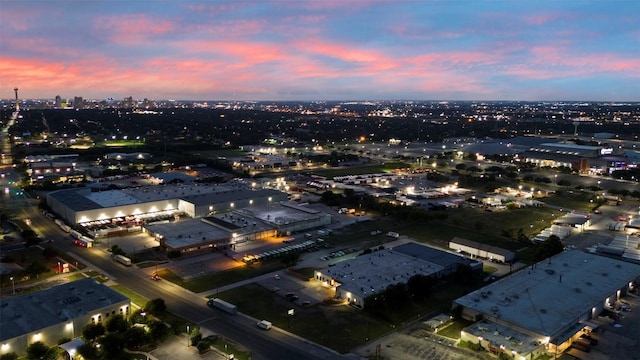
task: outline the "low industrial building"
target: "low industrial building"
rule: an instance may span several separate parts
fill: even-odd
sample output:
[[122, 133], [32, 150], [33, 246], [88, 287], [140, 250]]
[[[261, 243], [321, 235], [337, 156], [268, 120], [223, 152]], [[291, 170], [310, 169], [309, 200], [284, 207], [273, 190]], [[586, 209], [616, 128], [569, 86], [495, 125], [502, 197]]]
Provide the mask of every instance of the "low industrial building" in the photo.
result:
[[315, 271], [314, 279], [334, 288], [336, 292], [335, 297], [348, 300], [349, 304], [360, 309], [364, 308], [364, 300], [368, 297], [384, 291], [391, 285], [407, 283], [412, 276], [421, 275], [437, 279], [453, 274], [460, 264], [471, 266], [475, 270], [482, 270], [482, 263], [477, 263], [463, 257], [417, 243], [408, 243], [394, 248], [376, 251], [343, 261], [325, 269]]
[[83, 328], [88, 324], [106, 322], [110, 316], [121, 315], [128, 319], [131, 311], [130, 299], [105, 285], [98, 282], [91, 278], [87, 278], [28, 294], [12, 297], [4, 297], [0, 303], [0, 354], [14, 352], [18, 354], [25, 354], [27, 347], [35, 342], [40, 341], [49, 346], [56, 345], [61, 338], [74, 338], [82, 335]]
[[576, 340], [590, 324], [589, 320], [597, 317], [604, 309], [615, 310], [616, 303], [635, 287], [640, 277], [640, 265], [630, 263], [580, 251], [566, 251], [533, 265], [455, 300], [453, 304], [454, 312], [459, 312], [464, 319], [475, 321], [484, 320], [483, 324], [465, 328], [460, 335], [462, 340], [479, 344], [487, 350], [497, 349], [509, 355], [517, 355], [517, 360], [534, 358], [543, 353], [560, 354]]
[[505, 249], [480, 243], [462, 238], [456, 237], [449, 242], [449, 248], [455, 251], [471, 255], [473, 257], [491, 260], [502, 263], [509, 263], [515, 260], [515, 253]]
[[605, 158], [614, 155], [623, 155], [622, 149], [613, 147], [579, 145], [571, 143], [543, 143], [532, 147], [528, 150], [520, 155], [526, 162], [533, 163], [541, 167], [547, 166], [552, 167], [568, 167], [583, 173], [607, 173], [612, 165], [616, 160], [606, 160]]
[[46, 198], [47, 204], [54, 213], [72, 227], [98, 220], [106, 220], [130, 217], [140, 217], [169, 212], [186, 215], [193, 218], [203, 217], [211, 213], [225, 212], [240, 208], [287, 201], [287, 194], [276, 190], [268, 189], [254, 189], [239, 185], [176, 184], [174, 185], [165, 185], [138, 187], [119, 190], [97, 191], [87, 188], [80, 188], [55, 191], [48, 194]]
[[305, 206], [287, 202], [282, 202], [274, 204], [259, 206], [251, 206], [233, 211], [213, 214], [195, 219], [189, 219], [173, 222], [161, 222], [144, 225], [144, 230], [157, 239], [163, 252], [178, 251], [183, 255], [194, 255], [206, 252], [234, 249], [236, 244], [248, 241], [253, 241], [292, 233], [320, 227], [331, 223], [331, 215]]

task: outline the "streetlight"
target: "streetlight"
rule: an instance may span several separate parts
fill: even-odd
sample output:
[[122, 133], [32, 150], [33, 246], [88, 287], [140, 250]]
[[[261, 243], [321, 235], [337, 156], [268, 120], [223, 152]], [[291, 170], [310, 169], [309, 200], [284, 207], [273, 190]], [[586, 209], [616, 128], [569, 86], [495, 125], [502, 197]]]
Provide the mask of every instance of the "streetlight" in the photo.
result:
[[10, 279], [12, 283], [12, 294], [15, 295], [15, 288], [14, 277], [12, 277], [14, 276], [10, 277]]
[[186, 326], [187, 338], [187, 347], [191, 346], [190, 345], [190, 334], [189, 329], [190, 329], [189, 325]]
[[58, 267], [57, 269], [59, 274], [61, 271], [60, 266], [60, 262], [58, 261], [57, 263]]

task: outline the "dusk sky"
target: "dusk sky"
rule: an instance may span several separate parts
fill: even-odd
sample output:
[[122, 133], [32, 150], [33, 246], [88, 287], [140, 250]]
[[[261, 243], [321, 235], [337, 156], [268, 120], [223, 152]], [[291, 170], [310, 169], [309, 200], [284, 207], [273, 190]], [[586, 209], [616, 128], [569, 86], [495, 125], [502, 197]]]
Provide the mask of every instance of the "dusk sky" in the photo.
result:
[[83, 97], [87, 99], [114, 98], [200, 100], [547, 100], [640, 101], [640, 1], [520, 0], [489, 1], [279, 0], [246, 1], [110, 0], [61, 1], [0, 0], [0, 98], [13, 98], [13, 87], [19, 87], [21, 98]]

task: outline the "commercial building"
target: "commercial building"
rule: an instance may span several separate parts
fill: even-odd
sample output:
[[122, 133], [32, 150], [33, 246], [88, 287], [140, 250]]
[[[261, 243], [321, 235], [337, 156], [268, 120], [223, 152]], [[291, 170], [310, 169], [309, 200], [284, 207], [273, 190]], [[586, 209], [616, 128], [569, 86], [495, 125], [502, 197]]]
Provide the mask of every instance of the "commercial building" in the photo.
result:
[[107, 220], [132, 217], [136, 218], [168, 213], [183, 214], [195, 218], [202, 217], [212, 213], [230, 211], [239, 208], [279, 202], [287, 200], [286, 193], [270, 189], [253, 189], [233, 184], [218, 185], [198, 184], [177, 184], [169, 185], [138, 187], [119, 190], [97, 191], [87, 188], [79, 188], [55, 191], [46, 195], [47, 204], [54, 213], [72, 227], [99, 220]]
[[491, 260], [503, 263], [511, 262], [515, 260], [515, 253], [511, 251], [497, 247], [484, 244], [462, 238], [456, 237], [449, 242], [449, 248], [455, 251], [468, 254], [474, 257]]
[[83, 328], [90, 323], [98, 323], [108, 320], [110, 316], [121, 315], [127, 318], [131, 311], [131, 304], [128, 298], [105, 285], [99, 283], [93, 279], [88, 278], [57, 286], [44, 290], [19, 296], [3, 298], [0, 303], [0, 354], [12, 352], [19, 354], [24, 354], [28, 346], [35, 342], [40, 341], [49, 346], [57, 345], [59, 339], [81, 337]]
[[607, 173], [610, 166], [610, 161], [607, 161], [605, 157], [624, 154], [621, 149], [612, 147], [579, 145], [570, 143], [543, 143], [539, 145], [532, 147], [519, 156], [525, 161], [543, 167], [568, 167], [583, 173], [591, 172], [594, 173]]
[[460, 312], [463, 318], [473, 321], [484, 321], [481, 325], [471, 326], [462, 330], [461, 340], [480, 344], [485, 349], [515, 355], [517, 360], [534, 358], [543, 353], [559, 354], [569, 347], [582, 334], [584, 329], [591, 326], [590, 320], [596, 317], [605, 309], [614, 310], [617, 302], [636, 286], [640, 276], [640, 265], [630, 263], [579, 251], [566, 251], [533, 265], [455, 300], [453, 304], [453, 309]]
[[219, 250], [234, 249], [236, 244], [248, 241], [260, 240], [266, 238], [319, 227], [330, 224], [331, 220], [331, 215], [303, 206], [286, 202], [282, 202], [270, 205], [251, 206], [233, 211], [213, 214], [195, 219], [190, 219], [177, 222], [161, 222], [144, 225], [144, 230], [157, 239], [160, 243], [161, 249], [165, 251], [179, 251], [183, 256], [192, 255]]
[[364, 299], [370, 296], [385, 290], [391, 285], [407, 283], [411, 277], [418, 275], [436, 278], [441, 278], [453, 274], [460, 264], [469, 265], [475, 270], [482, 269], [482, 264], [438, 249], [415, 243], [408, 243], [394, 248], [376, 251], [343, 261], [325, 269], [315, 271], [314, 279], [334, 288], [336, 292], [335, 297], [345, 299], [353, 306], [364, 309]]

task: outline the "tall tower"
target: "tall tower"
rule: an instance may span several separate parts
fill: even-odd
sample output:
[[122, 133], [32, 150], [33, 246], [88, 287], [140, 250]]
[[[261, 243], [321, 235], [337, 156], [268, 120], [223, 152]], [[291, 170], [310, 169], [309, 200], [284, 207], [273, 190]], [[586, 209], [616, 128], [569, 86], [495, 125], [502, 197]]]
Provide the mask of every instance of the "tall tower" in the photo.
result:
[[19, 110], [19, 105], [18, 90], [20, 90], [16, 87], [15, 89], [14, 87], [15, 97], [15, 103], [16, 101], [15, 107], [15, 111], [18, 112]]

